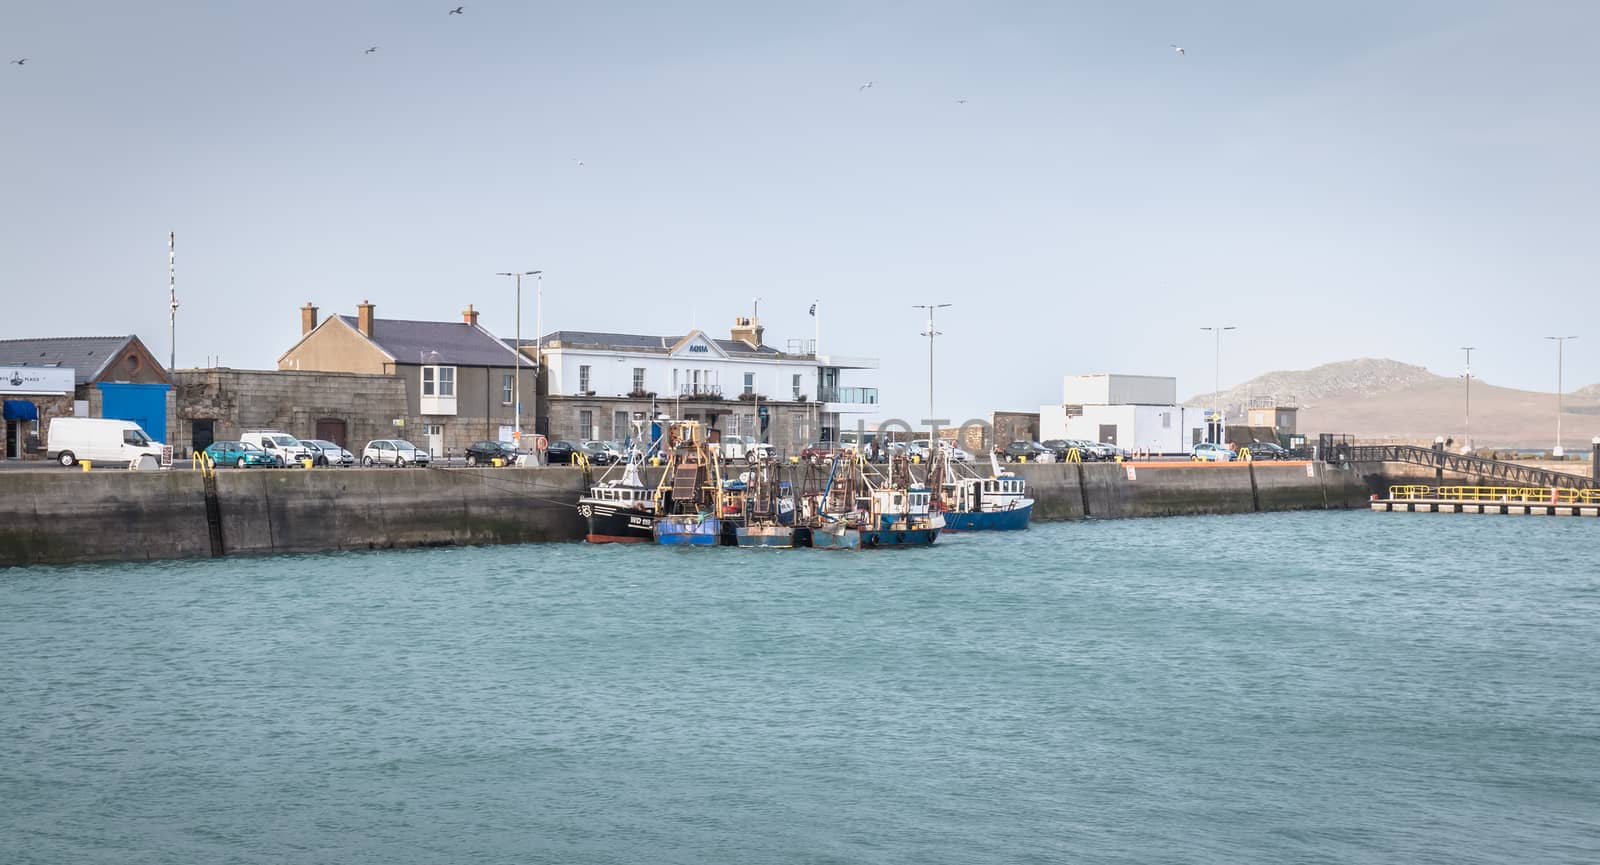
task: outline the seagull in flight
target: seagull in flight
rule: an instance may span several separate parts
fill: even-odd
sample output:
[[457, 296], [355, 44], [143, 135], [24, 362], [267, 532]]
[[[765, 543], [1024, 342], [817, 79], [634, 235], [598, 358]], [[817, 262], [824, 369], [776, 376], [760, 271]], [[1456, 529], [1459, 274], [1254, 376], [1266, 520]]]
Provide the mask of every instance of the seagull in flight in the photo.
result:
[[464, 14], [464, 6], [459, 6], [452, 9], [447, 13], [450, 15], [459, 15]]
[[1173, 43], [1171, 46], [1177, 55], [1185, 55], [1186, 53], [1185, 49], [1177, 44]]
[[967, 98], [958, 98], [954, 101], [958, 104], [967, 104], [968, 100]]
[[15, 65], [21, 66], [26, 64], [28, 58], [21, 58], [10, 61], [10, 64]]
[[378, 46], [372, 46], [365, 50], [364, 54], [368, 54], [369, 55], [378, 52]]
[[574, 159], [573, 161], [577, 167], [583, 167], [586, 165], [582, 160]]
[[858, 93], [863, 91], [867, 89], [871, 89], [874, 85], [876, 81], [870, 81], [870, 80], [858, 86]]

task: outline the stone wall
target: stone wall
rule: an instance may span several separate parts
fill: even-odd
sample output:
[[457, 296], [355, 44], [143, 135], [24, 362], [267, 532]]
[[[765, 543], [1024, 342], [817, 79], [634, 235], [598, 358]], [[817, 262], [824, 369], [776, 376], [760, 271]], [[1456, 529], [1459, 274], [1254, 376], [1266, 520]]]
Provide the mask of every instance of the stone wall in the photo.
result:
[[[357, 453], [370, 439], [411, 434], [411, 427], [418, 419], [407, 417], [405, 386], [398, 376], [330, 372], [220, 369], [179, 370], [174, 373], [177, 417], [170, 437], [186, 451], [192, 440], [193, 420], [214, 420], [214, 440], [238, 439], [242, 431], [250, 429], [276, 429], [304, 438], [316, 438], [318, 420], [342, 420], [346, 429], [343, 445]], [[395, 418], [407, 419], [407, 427], [399, 430], [392, 424]]]

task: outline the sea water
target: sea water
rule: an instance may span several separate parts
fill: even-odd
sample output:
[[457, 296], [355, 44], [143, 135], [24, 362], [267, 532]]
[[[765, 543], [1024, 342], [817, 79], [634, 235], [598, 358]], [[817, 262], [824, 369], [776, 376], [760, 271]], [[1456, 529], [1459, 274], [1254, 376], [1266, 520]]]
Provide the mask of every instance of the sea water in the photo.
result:
[[0, 570], [0, 863], [1256, 863], [1593, 863], [1600, 860], [1600, 523], [1595, 520], [1343, 512], [1043, 524], [1024, 533], [951, 535], [931, 549], [856, 553], [560, 544]]

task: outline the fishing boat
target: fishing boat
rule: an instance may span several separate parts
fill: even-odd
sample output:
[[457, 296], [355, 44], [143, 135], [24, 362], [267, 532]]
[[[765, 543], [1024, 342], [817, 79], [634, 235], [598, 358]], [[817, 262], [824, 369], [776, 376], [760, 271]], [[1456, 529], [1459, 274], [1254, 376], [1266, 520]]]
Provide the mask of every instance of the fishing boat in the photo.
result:
[[887, 472], [867, 463], [857, 455], [847, 453], [833, 458], [826, 485], [808, 500], [807, 508], [812, 547], [820, 549], [862, 549], [928, 546], [934, 543], [944, 526], [943, 516], [932, 508], [932, 489], [913, 481], [907, 460], [902, 456], [892, 456]]
[[[587, 524], [586, 540], [592, 543], [644, 543], [653, 540], [653, 528], [656, 518], [656, 502], [653, 490], [641, 481], [639, 470], [647, 454], [639, 447], [629, 447], [627, 462], [615, 464], [607, 474], [620, 467], [621, 475], [615, 478], [604, 476], [578, 502], [577, 509]], [[632, 442], [643, 441], [637, 427]]]
[[739, 481], [744, 487], [744, 494], [739, 503], [741, 510], [738, 522], [733, 526], [734, 542], [741, 547], [791, 548], [796, 545], [795, 506], [791, 482], [782, 478], [783, 466], [774, 459], [768, 458], [755, 463], [741, 475]]
[[930, 470], [930, 483], [939, 491], [933, 506], [943, 514], [946, 529], [953, 532], [1022, 530], [1028, 527], [1034, 500], [1027, 496], [1026, 482], [1011, 472], [1002, 470], [996, 458], [990, 454], [992, 476], [963, 476], [953, 462], [941, 459]]
[[664, 431], [663, 451], [668, 462], [654, 494], [656, 519], [651, 529], [655, 542], [662, 545], [714, 546], [723, 543], [723, 517], [728, 496], [723, 483], [720, 461], [712, 448], [707, 447], [700, 423], [693, 421], [672, 421]]

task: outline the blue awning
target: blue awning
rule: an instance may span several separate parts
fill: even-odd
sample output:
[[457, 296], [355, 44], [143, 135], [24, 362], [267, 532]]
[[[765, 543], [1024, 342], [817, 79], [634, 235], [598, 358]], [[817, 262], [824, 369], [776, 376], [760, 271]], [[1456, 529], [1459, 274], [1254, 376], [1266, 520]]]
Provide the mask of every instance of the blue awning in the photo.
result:
[[30, 401], [21, 400], [3, 400], [3, 420], [38, 421], [37, 407]]

